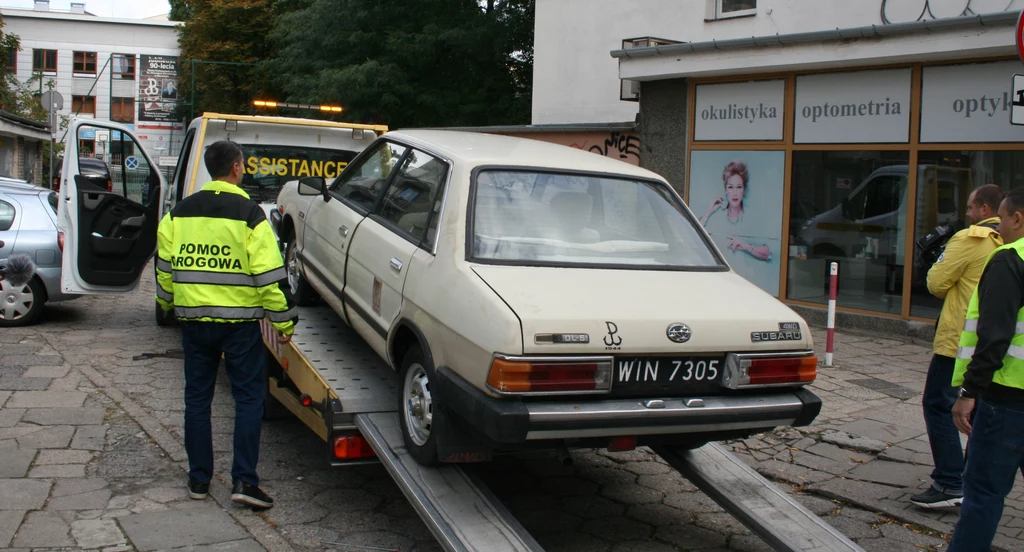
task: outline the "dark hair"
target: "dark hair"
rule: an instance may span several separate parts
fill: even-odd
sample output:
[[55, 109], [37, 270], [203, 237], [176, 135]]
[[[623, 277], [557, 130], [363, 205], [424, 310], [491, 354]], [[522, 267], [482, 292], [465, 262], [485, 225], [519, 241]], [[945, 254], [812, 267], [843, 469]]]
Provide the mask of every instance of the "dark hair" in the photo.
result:
[[1009, 213], [1019, 212], [1024, 213], [1024, 188], [1015, 188], [1006, 193], [1004, 202]]
[[204, 160], [207, 170], [211, 177], [215, 179], [221, 177], [228, 176], [231, 171], [232, 165], [242, 160], [243, 156], [243, 152], [240, 146], [232, 141], [222, 140], [216, 142], [209, 146], [204, 156]]
[[993, 213], [997, 212], [1000, 204], [1003, 198], [1003, 194], [1002, 190], [998, 185], [992, 184], [987, 184], [979, 187], [974, 190], [974, 200], [977, 205], [985, 205], [989, 206]]

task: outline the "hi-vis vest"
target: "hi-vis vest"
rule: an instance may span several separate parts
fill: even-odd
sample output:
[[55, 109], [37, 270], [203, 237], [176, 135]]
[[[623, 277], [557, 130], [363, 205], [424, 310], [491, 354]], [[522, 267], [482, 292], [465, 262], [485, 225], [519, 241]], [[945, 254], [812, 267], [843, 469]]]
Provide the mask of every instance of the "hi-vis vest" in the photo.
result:
[[[1003, 361], [1002, 367], [994, 373], [993, 382], [1008, 387], [1024, 389], [1024, 307], [1018, 311], [1015, 332]], [[976, 287], [969, 304], [964, 328], [960, 339], [952, 382], [955, 387], [963, 383], [965, 374], [978, 342], [979, 295]], [[1003, 250], [1012, 249], [1024, 260], [1024, 239], [999, 247], [989, 257], [989, 262], [996, 253]]]
[[221, 181], [213, 181], [206, 184], [201, 191], [183, 200], [163, 218], [158, 227], [157, 285], [157, 300], [164, 309], [174, 308], [177, 317], [184, 320], [219, 322], [255, 321], [267, 318], [278, 330], [290, 335], [297, 312], [291, 305], [281, 286], [287, 282], [287, 276], [274, 234], [261, 208], [239, 187]]

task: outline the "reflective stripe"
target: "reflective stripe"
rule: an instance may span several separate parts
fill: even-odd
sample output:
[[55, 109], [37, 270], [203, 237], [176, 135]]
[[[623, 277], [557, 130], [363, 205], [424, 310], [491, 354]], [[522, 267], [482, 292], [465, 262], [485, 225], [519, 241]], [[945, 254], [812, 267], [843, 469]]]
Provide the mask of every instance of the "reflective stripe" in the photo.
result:
[[157, 256], [156, 261], [156, 268], [161, 271], [170, 273], [172, 270], [172, 266], [170, 262], [163, 259]]
[[164, 290], [161, 286], [157, 286], [156, 293], [157, 297], [165, 301], [169, 302], [173, 302], [173, 294]]
[[297, 316], [297, 308], [293, 308], [283, 312], [266, 311], [267, 318], [272, 322], [286, 322], [291, 320]]
[[957, 358], [964, 359], [971, 359], [973, 356], [975, 351], [975, 347], [959, 347], [957, 353]]
[[1015, 329], [1015, 333], [1019, 335], [1024, 333], [1024, 321], [1018, 321], [1016, 324]]
[[264, 317], [264, 311], [262, 307], [231, 307], [215, 306], [189, 307], [175, 306], [175, 312], [181, 318], [201, 318], [205, 317], [225, 319], [226, 320], [241, 320], [260, 319]]
[[252, 287], [254, 284], [253, 278], [247, 274], [227, 273], [223, 273], [199, 271], [187, 271], [177, 270], [173, 272], [173, 280], [175, 283], [196, 284], [228, 285], [237, 286], [247, 286]]
[[977, 332], [978, 320], [976, 319], [969, 319], [965, 321], [963, 329], [964, 331], [973, 332]]
[[1024, 347], [1015, 345], [1010, 345], [1007, 351], [1007, 355], [1013, 357], [1017, 359], [1024, 360]]
[[284, 267], [278, 268], [252, 277], [255, 286], [258, 287], [269, 285], [287, 278], [287, 273]]

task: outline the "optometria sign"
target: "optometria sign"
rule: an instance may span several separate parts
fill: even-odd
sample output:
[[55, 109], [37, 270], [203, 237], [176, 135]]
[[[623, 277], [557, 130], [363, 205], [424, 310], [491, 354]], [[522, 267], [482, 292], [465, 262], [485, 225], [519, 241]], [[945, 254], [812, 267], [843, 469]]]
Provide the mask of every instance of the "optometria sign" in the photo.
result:
[[911, 69], [904, 69], [834, 73], [801, 76], [796, 79], [795, 138], [796, 143], [905, 143], [909, 140]]
[[734, 141], [783, 140], [783, 113], [785, 84], [783, 80], [770, 80], [732, 83], [701, 85], [696, 86], [695, 113], [695, 141]]

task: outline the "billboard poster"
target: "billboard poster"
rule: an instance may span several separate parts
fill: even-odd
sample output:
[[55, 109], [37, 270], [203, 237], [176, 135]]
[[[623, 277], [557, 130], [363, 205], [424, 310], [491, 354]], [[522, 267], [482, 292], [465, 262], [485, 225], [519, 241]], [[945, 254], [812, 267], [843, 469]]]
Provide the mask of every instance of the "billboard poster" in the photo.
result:
[[785, 156], [783, 151], [692, 151], [690, 164], [689, 205], [730, 265], [738, 274], [773, 296], [778, 296], [780, 284], [780, 264], [785, 258], [781, 251]]
[[178, 85], [177, 56], [140, 55], [139, 84], [139, 106], [138, 121], [155, 122], [177, 122], [174, 112], [179, 100]]

